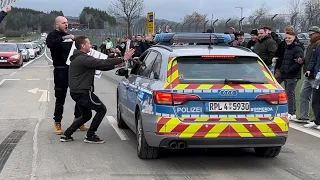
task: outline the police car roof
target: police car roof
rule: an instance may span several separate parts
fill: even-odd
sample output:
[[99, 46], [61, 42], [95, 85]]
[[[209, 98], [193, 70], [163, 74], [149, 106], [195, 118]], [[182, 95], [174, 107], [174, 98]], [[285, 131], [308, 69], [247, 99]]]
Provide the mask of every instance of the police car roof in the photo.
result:
[[[242, 56], [257, 57], [258, 59], [258, 55], [247, 49], [239, 47], [222, 46], [216, 45], [212, 45], [212, 49], [209, 49], [207, 45], [189, 45], [185, 46], [167, 46], [173, 51], [169, 52], [172, 56], [194, 56], [213, 55], [223, 55]], [[152, 48], [161, 48], [160, 46], [156, 46]]]

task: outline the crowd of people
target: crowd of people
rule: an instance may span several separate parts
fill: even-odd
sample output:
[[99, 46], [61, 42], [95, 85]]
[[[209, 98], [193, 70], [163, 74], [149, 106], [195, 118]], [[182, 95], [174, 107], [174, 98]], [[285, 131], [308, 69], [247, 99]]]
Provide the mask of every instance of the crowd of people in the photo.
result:
[[[319, 74], [320, 66], [320, 28], [316, 26], [309, 27], [310, 43], [306, 49], [304, 48], [304, 44], [300, 42], [294, 29], [291, 25], [285, 28], [285, 39], [281, 41], [277, 34], [271, 31], [271, 27], [264, 27], [252, 30], [251, 35], [252, 39], [248, 42], [245, 41], [244, 34], [243, 32], [236, 32], [233, 30], [235, 36], [235, 40], [230, 44], [233, 46], [242, 46], [250, 49], [259, 56], [270, 69], [279, 83], [280, 84], [284, 83], [284, 85], [288, 98], [288, 114], [289, 120], [305, 124], [304, 127], [309, 128], [316, 128], [320, 131], [320, 93], [319, 86], [320, 78], [319, 80], [320, 72]], [[305, 77], [300, 92], [300, 117], [296, 118], [296, 88], [298, 81], [300, 81], [302, 77], [302, 72]], [[315, 119], [310, 119], [309, 108], [311, 103], [312, 109], [315, 115]]]

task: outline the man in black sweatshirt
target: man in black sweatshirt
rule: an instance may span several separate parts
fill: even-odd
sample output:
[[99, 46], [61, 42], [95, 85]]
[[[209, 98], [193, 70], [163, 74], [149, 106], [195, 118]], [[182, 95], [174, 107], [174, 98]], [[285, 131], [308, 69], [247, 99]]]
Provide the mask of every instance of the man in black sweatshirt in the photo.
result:
[[90, 42], [88, 38], [84, 36], [80, 36], [76, 38], [75, 43], [77, 49], [70, 58], [71, 63], [70, 64], [69, 80], [70, 94], [72, 98], [76, 103], [80, 110], [82, 116], [69, 127], [64, 133], [60, 139], [60, 141], [65, 142], [73, 140], [72, 135], [78, 128], [90, 120], [92, 116], [92, 110], [96, 110], [96, 114], [93, 119], [90, 127], [84, 140], [84, 142], [89, 143], [100, 144], [106, 142], [100, 139], [95, 133], [97, 130], [107, 111], [106, 107], [94, 93], [94, 78], [96, 70], [106, 71], [114, 69], [123, 66], [125, 62], [129, 60], [135, 52], [133, 49], [129, 50], [125, 55], [123, 59], [119, 58], [109, 58], [105, 60], [92, 57], [87, 54], [90, 50], [91, 46]]
[[[55, 88], [54, 86], [56, 100], [55, 105], [54, 117], [53, 118], [55, 122], [54, 125], [54, 130], [55, 134], [60, 135], [63, 133], [61, 126], [61, 121], [63, 117], [64, 105], [68, 87], [68, 77], [69, 67], [66, 63], [68, 57], [74, 40], [74, 36], [68, 33], [68, 22], [66, 18], [62, 16], [58, 16], [55, 21], [56, 25], [56, 29], [48, 34], [46, 41], [47, 47], [50, 48], [52, 60], [53, 60], [54, 72], [54, 80]], [[77, 106], [75, 106], [74, 117], [75, 115], [75, 120], [80, 118], [81, 114]], [[83, 126], [79, 129], [83, 131], [88, 130], [88, 127]]]

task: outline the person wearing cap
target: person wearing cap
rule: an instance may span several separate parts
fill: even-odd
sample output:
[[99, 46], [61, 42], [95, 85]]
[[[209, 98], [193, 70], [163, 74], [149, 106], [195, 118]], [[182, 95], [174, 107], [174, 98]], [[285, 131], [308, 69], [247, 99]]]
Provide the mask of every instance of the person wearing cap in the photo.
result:
[[[310, 62], [308, 66], [307, 73], [306, 71], [305, 76], [309, 78], [310, 77], [315, 78], [315, 79], [312, 85], [312, 108], [315, 115], [315, 119], [313, 122], [309, 122], [309, 124], [304, 125], [304, 127], [309, 128], [315, 128], [319, 130], [320, 130], [320, 46], [318, 45], [317, 45], [314, 52]], [[309, 29], [309, 33], [311, 37], [313, 36], [317, 36], [319, 35], [316, 35], [320, 33], [320, 28], [315, 26], [314, 26]]]
[[[306, 54], [304, 60], [303, 64], [304, 62], [303, 72], [306, 76], [303, 82], [300, 92], [300, 117], [293, 121], [304, 123], [308, 123], [309, 120], [310, 122], [309, 110], [311, 99], [312, 93], [312, 89], [314, 82], [315, 75], [314, 67], [310, 67], [312, 59], [314, 59], [312, 57], [317, 54], [319, 48], [318, 48], [320, 44], [320, 28], [316, 26], [313, 26], [309, 28], [310, 43], [307, 48]], [[319, 56], [316, 56], [316, 58], [320, 58]]]
[[235, 39], [232, 43], [233, 46], [240, 46], [245, 47], [247, 46], [247, 42], [245, 42], [244, 34], [241, 30], [240, 32], [236, 32], [235, 35]]
[[258, 38], [258, 30], [257, 29], [253, 29], [251, 32], [251, 40], [248, 42], [246, 47], [250, 49], [254, 52], [254, 46]]

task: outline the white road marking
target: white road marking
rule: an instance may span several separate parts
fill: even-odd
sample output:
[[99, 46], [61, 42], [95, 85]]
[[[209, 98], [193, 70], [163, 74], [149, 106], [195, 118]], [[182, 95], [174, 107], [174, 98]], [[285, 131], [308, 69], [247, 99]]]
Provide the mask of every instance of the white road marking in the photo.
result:
[[0, 86], [6, 81], [19, 81], [21, 79], [4, 79], [0, 81]]
[[53, 81], [55, 79], [53, 78], [46, 78], [47, 81]]
[[34, 79], [25, 79], [28, 81], [32, 81], [41, 80], [38, 78]]
[[14, 72], [9, 75], [12, 76], [16, 74], [18, 72]]
[[125, 132], [117, 127], [117, 123], [113, 116], [106, 116], [109, 122], [116, 132], [117, 133], [121, 140], [129, 140], [129, 139]]
[[54, 61], [50, 58], [48, 56], [46, 52], [47, 48], [45, 48], [45, 55], [48, 60], [52, 62]]
[[0, 86], [7, 80], [4, 79], [0, 81]]
[[34, 130], [33, 143], [33, 152], [32, 167], [32, 171], [30, 179], [32, 180], [35, 179], [37, 167], [37, 163], [38, 149], [38, 136], [39, 126], [42, 120], [42, 118], [39, 118]]
[[50, 101], [48, 97], [48, 93], [49, 95], [48, 90], [39, 90], [37, 91], [42, 92], [42, 94], [39, 100], [39, 102], [45, 102]]
[[291, 124], [290, 122], [289, 127], [294, 129], [305, 133], [311, 135], [315, 137], [320, 138], [320, 132], [318, 133], [310, 130], [310, 129], [302, 127], [292, 123]]
[[[44, 52], [44, 53], [41, 54], [41, 55], [34, 59], [25, 64], [24, 64], [22, 68], [26, 67], [27, 66], [36, 60], [40, 58], [45, 54], [46, 54], [46, 48]], [[21, 68], [20, 67], [20, 69], [21, 69]]]

